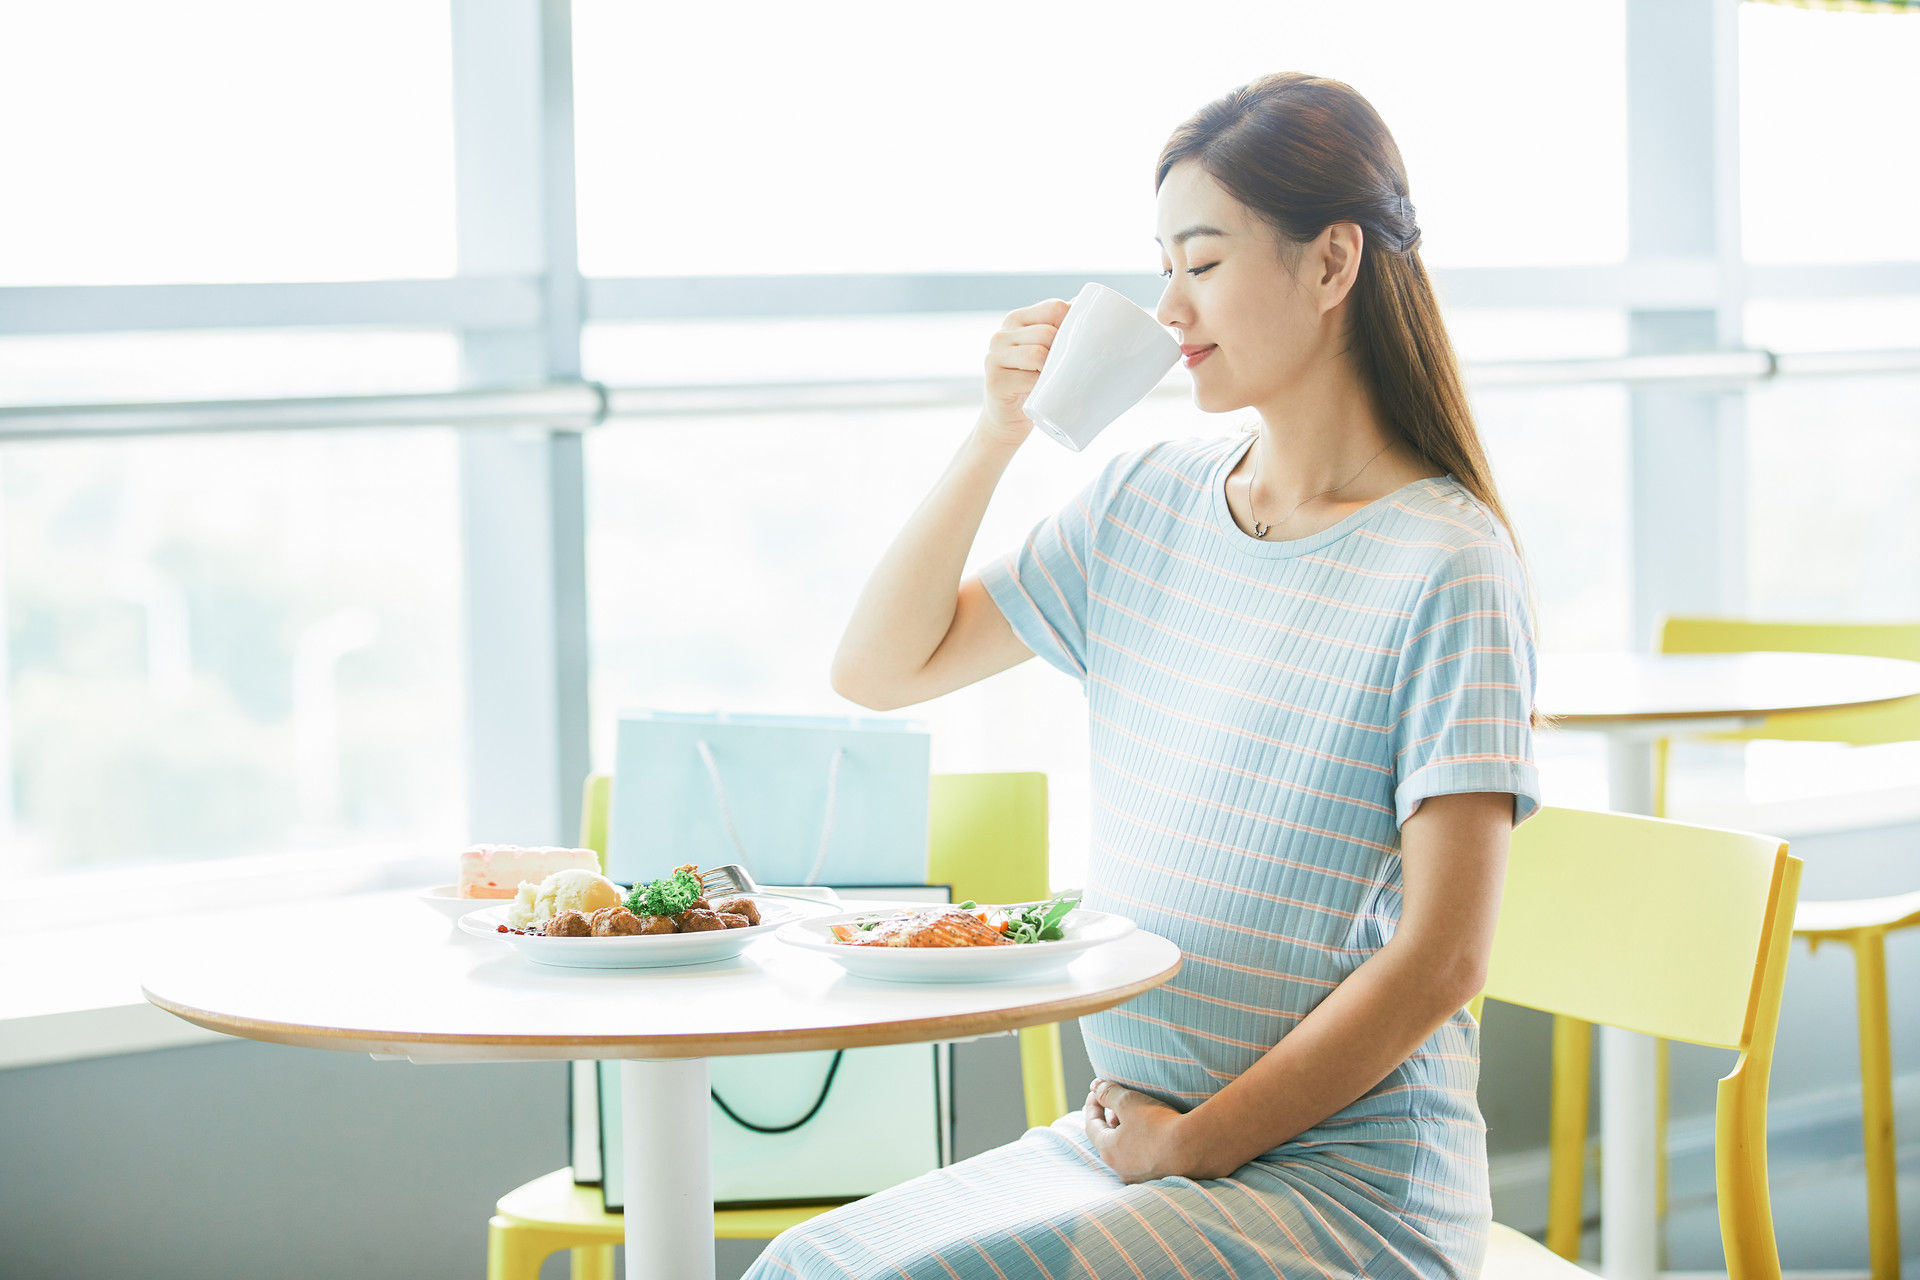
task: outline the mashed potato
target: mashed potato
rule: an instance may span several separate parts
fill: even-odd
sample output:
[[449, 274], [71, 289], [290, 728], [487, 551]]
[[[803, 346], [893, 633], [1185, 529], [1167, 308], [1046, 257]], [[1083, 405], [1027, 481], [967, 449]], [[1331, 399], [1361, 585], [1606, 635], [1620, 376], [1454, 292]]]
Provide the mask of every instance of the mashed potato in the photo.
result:
[[543, 923], [562, 911], [573, 910], [586, 915], [603, 908], [621, 905], [624, 896], [618, 886], [600, 875], [582, 869], [570, 869], [552, 873], [537, 885], [528, 881], [520, 882], [515, 899], [508, 910], [508, 923], [512, 928], [525, 929]]

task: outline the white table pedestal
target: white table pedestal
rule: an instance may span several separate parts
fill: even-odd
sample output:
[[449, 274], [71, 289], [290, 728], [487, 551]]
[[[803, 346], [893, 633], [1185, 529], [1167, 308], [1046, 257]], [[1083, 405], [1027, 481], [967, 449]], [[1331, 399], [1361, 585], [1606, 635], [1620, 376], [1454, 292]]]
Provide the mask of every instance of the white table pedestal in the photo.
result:
[[[1655, 1042], [1650, 1036], [1603, 1025], [1599, 1030], [1602, 1165], [1601, 1170], [1601, 1264], [1609, 1280], [1653, 1280], [1659, 1273], [1659, 1226], [1654, 1192], [1657, 1176], [1655, 1116], [1657, 1081]], [[1652, 808], [1652, 742], [1640, 733], [1620, 732], [1608, 736], [1609, 807], [1618, 813], [1649, 814]]]
[[622, 1149], [625, 1190], [626, 1276], [633, 1280], [713, 1280], [715, 1274], [712, 1179], [709, 1124], [709, 1066], [706, 1058], [623, 1060], [620, 1067], [623, 1124]]

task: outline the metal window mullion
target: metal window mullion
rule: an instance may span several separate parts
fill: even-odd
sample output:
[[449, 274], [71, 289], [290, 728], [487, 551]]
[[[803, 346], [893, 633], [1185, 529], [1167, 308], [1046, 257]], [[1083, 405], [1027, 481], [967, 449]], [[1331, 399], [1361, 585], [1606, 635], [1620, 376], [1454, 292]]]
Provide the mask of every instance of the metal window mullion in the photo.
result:
[[[408, 425], [472, 429], [537, 423], [552, 431], [583, 432], [611, 418], [683, 418], [691, 416], [938, 408], [977, 402], [977, 377], [919, 377], [610, 387], [574, 380], [538, 387], [393, 396], [355, 396], [106, 405], [0, 406], [0, 444], [29, 441], [302, 429], [390, 428]], [[1467, 363], [1463, 369], [1469, 389], [1476, 392], [1588, 385], [1727, 391], [1781, 378], [1846, 377], [1920, 374], [1920, 348], [1786, 353], [1746, 347], [1741, 350], [1617, 357]], [[1192, 392], [1185, 380], [1169, 378], [1149, 394], [1154, 399], [1187, 398]]]
[[[1042, 297], [1073, 296], [1088, 276], [1059, 273], [739, 276], [581, 279], [575, 271], [548, 276], [468, 273], [454, 279], [303, 283], [0, 287], [0, 337], [230, 329], [351, 328], [447, 328], [501, 330], [543, 327], [547, 316], [581, 316], [600, 323], [830, 318], [1007, 311]], [[1432, 276], [1447, 308], [1540, 309], [1595, 308], [1651, 312], [1713, 309], [1722, 304], [1723, 264], [1715, 257], [1679, 255], [1608, 264], [1435, 268]], [[1891, 262], [1750, 264], [1744, 268], [1745, 296], [1757, 299], [1837, 299], [1920, 295], [1920, 260]], [[1157, 300], [1162, 282], [1150, 273], [1100, 273], [1099, 278], [1146, 305]], [[555, 367], [565, 368], [574, 349], [556, 329]]]
[[[1104, 272], [1100, 273], [965, 273], [597, 278], [586, 281], [586, 315], [594, 322], [737, 319], [793, 319], [1005, 311], [1048, 297], [1072, 298], [1089, 278], [1096, 278], [1149, 308], [1159, 299], [1164, 282], [1153, 272]], [[1634, 263], [1442, 268], [1434, 269], [1435, 288], [1448, 307], [1535, 308], [1687, 309], [1713, 305], [1718, 295], [1718, 264], [1710, 258], [1678, 257]]]
[[0, 336], [72, 335], [122, 332], [297, 328], [447, 328], [463, 325], [486, 328], [508, 328], [538, 324], [541, 313], [541, 285], [534, 276], [469, 274], [460, 278], [380, 281], [152, 285], [22, 286], [0, 288]]
[[[1629, 309], [1629, 352], [1637, 357], [1741, 349], [1746, 280], [1739, 236], [1738, 99], [1738, 0], [1675, 5], [1668, 0], [1628, 0], [1626, 15], [1629, 262], [1690, 260], [1713, 263], [1714, 294], [1693, 308]], [[1630, 391], [1629, 503], [1631, 616], [1629, 647], [1649, 648], [1657, 616], [1670, 612], [1740, 612], [1745, 600], [1746, 522], [1745, 398], [1741, 391], [1645, 386]]]
[[[579, 789], [588, 767], [584, 499], [580, 436], [570, 423], [488, 427], [463, 431], [459, 437], [466, 672], [469, 826], [475, 840], [572, 844], [577, 837]], [[454, 0], [452, 10], [457, 239], [461, 274], [531, 277], [541, 282], [537, 315], [512, 325], [466, 324], [461, 329], [463, 384], [473, 389], [573, 381], [579, 374], [580, 287], [575, 249], [570, 16], [566, 0]]]
[[1920, 298], [1920, 260], [1894, 262], [1747, 264], [1745, 268], [1747, 298], [1768, 300], [1839, 299], [1898, 296]]

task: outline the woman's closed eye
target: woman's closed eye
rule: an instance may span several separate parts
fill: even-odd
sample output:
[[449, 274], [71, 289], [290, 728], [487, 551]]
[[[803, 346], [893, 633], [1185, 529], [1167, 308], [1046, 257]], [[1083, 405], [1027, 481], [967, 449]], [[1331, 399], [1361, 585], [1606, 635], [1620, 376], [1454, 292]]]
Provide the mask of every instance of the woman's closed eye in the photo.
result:
[[[1187, 269], [1187, 274], [1194, 276], [1201, 274], [1219, 264], [1207, 264], [1203, 266]], [[1164, 268], [1158, 274], [1163, 278], [1171, 278], [1172, 268]]]

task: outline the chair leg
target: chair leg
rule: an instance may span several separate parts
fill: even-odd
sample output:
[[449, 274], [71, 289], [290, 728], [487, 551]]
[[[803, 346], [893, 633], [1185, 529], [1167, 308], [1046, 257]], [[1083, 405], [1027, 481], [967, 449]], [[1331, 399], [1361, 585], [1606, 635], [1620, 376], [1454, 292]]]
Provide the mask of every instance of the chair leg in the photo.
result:
[[563, 1244], [546, 1232], [496, 1215], [489, 1220], [487, 1271], [487, 1280], [538, 1280], [540, 1269], [546, 1257]]
[[1867, 1185], [1870, 1271], [1874, 1280], [1900, 1280], [1900, 1247], [1897, 1199], [1891, 1052], [1883, 933], [1865, 930], [1850, 937], [1855, 954]]
[[1549, 1204], [1546, 1243], [1549, 1250], [1570, 1261], [1578, 1260], [1581, 1242], [1592, 1050], [1592, 1023], [1557, 1014], [1553, 1018], [1550, 1118]]
[[603, 1245], [571, 1248], [571, 1280], [615, 1280], [615, 1245]]

